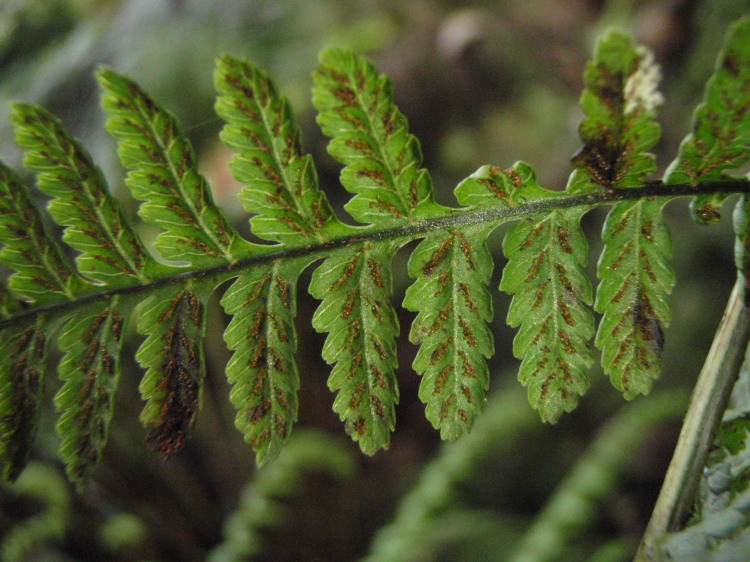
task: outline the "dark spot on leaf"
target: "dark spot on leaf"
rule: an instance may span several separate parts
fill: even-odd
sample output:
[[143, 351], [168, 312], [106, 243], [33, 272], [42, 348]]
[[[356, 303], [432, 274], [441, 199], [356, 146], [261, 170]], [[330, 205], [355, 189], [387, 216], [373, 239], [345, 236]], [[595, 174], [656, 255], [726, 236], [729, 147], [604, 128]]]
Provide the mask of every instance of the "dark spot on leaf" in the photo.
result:
[[340, 100], [346, 105], [350, 107], [356, 107], [356, 95], [350, 88], [345, 86], [341, 86], [333, 89], [332, 92], [334, 96]]
[[737, 61], [733, 53], [729, 52], [722, 62], [722, 68], [730, 73], [734, 78], [739, 77], [740, 73], [740, 65]]

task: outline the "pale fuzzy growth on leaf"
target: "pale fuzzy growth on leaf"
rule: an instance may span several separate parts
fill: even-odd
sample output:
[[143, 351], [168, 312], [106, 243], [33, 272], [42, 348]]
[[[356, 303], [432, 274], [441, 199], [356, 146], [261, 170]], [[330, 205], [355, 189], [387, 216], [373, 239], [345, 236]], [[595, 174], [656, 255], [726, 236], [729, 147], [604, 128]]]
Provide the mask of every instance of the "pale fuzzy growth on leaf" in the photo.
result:
[[659, 84], [661, 80], [661, 68], [655, 63], [653, 53], [644, 47], [640, 46], [635, 49], [639, 57], [637, 68], [627, 79], [624, 89], [625, 101], [624, 114], [629, 115], [637, 111], [641, 111], [650, 113], [654, 112], [663, 105], [664, 98], [659, 89]]

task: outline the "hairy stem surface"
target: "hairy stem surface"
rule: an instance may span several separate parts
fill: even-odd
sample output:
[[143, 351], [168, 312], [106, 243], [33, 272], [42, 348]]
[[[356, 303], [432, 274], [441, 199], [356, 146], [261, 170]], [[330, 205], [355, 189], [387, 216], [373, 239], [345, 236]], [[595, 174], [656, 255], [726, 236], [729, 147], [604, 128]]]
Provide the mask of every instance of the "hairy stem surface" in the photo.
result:
[[212, 267], [196, 269], [186, 268], [184, 272], [165, 276], [141, 285], [132, 285], [85, 295], [75, 300], [28, 309], [15, 315], [0, 320], [0, 330], [25, 318], [44, 312], [52, 314], [65, 313], [92, 302], [106, 300], [115, 295], [149, 293], [157, 288], [194, 279], [214, 279], [217, 284], [238, 275], [240, 271], [277, 260], [305, 256], [325, 257], [334, 249], [369, 241], [403, 238], [405, 242], [430, 232], [474, 224], [502, 223], [523, 218], [532, 214], [558, 209], [581, 207], [593, 208], [621, 201], [643, 198], [662, 198], [668, 200], [680, 197], [714, 193], [750, 193], [750, 181], [731, 179], [725, 181], [707, 182], [698, 185], [682, 184], [665, 185], [660, 182], [651, 182], [640, 188], [607, 190], [584, 194], [568, 195], [534, 201], [509, 208], [484, 209], [479, 211], [465, 212], [454, 210], [436, 217], [414, 222], [408, 226], [396, 228], [362, 228], [360, 233], [333, 239], [327, 242], [296, 247], [277, 249], [275, 245], [268, 245], [267, 250], [237, 261]]

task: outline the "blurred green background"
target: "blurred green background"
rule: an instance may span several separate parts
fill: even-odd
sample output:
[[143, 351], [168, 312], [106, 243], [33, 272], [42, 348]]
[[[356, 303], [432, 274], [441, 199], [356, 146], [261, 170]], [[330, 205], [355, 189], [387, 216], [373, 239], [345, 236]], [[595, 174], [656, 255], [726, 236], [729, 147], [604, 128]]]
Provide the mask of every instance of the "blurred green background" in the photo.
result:
[[[750, 10], [748, 1], [499, 0], [495, 1], [362, 0], [0, 0], [0, 158], [20, 169], [20, 159], [7, 118], [9, 101], [40, 102], [57, 114], [85, 144], [135, 218], [135, 204], [125, 189], [113, 142], [105, 132], [92, 70], [103, 63], [132, 76], [163, 106], [175, 112], [194, 144], [218, 202], [246, 234], [248, 222], [235, 197], [239, 187], [226, 170], [230, 153], [217, 142], [221, 124], [213, 112], [212, 61], [221, 53], [243, 56], [269, 71], [294, 107], [307, 150], [315, 156], [322, 186], [339, 210], [348, 197], [337, 181], [340, 168], [328, 155], [310, 103], [311, 75], [319, 50], [328, 45], [348, 46], [370, 57], [393, 79], [397, 102], [418, 136], [441, 203], [453, 205], [452, 187], [484, 163], [507, 167], [520, 158], [535, 166], [541, 185], [562, 190], [570, 173], [569, 160], [578, 147], [577, 129], [582, 72], [598, 35], [612, 25], [631, 32], [654, 50], [664, 75], [663, 139], [656, 150], [662, 172], [686, 133], [729, 22]], [[288, 450], [273, 464], [256, 472], [252, 452], [235, 427], [223, 367], [228, 357], [219, 327], [227, 321], [215, 300], [211, 309], [207, 347], [208, 373], [202, 410], [191, 444], [164, 464], [157, 463], [145, 447], [138, 416], [143, 405], [136, 391], [142, 372], [132, 358], [141, 340], [133, 335], [124, 346], [123, 372], [110, 441], [93, 482], [79, 495], [61, 478], [51, 398], [60, 386], [50, 375], [46, 408], [30, 468], [16, 485], [0, 489], [0, 559], [72, 560], [355, 560], [370, 555], [373, 560], [503, 560], [518, 546], [554, 490], [602, 431], [634, 416], [601, 373], [593, 369], [591, 391], [555, 426], [543, 425], [524, 400], [511, 351], [513, 332], [503, 322], [510, 299], [495, 290], [495, 355], [490, 362], [493, 378], [488, 410], [471, 435], [454, 444], [441, 444], [417, 397], [419, 379], [410, 368], [415, 351], [406, 336], [412, 315], [400, 310], [399, 371], [401, 398], [391, 449], [366, 458], [348, 438], [331, 408], [333, 396], [325, 387], [329, 369], [319, 357], [324, 337], [313, 332], [309, 324], [317, 303], [305, 293], [310, 271], [302, 275], [298, 319], [301, 416]], [[691, 222], [685, 201], [666, 208], [674, 240], [677, 285], [673, 295], [674, 319], [666, 333], [665, 368], [654, 397], [640, 398], [646, 411], [661, 412], [634, 436], [611, 443], [619, 456], [588, 503], [568, 503], [569, 522], [533, 541], [550, 542], [553, 560], [629, 560], [644, 529], [673, 448], [686, 395], [698, 373], [734, 279], [729, 205], [720, 224], [705, 228]], [[583, 219], [591, 245], [590, 273], [593, 279], [604, 210]], [[407, 285], [407, 247], [397, 258], [395, 280], [397, 301]], [[502, 229], [489, 240], [497, 263], [492, 287], [497, 287], [502, 269]]]

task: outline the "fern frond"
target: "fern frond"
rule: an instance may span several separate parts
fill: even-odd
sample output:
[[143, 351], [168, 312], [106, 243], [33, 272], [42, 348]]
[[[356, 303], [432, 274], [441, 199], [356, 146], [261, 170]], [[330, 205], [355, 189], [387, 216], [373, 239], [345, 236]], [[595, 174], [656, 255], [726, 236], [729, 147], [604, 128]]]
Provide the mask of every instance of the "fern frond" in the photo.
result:
[[493, 262], [485, 243], [488, 233], [485, 226], [441, 231], [426, 237], [414, 251], [409, 261], [409, 274], [417, 281], [407, 289], [404, 301], [404, 307], [418, 313], [410, 332], [410, 341], [421, 345], [412, 367], [422, 376], [419, 393], [420, 399], [426, 403], [426, 415], [436, 429], [440, 429], [442, 438], [453, 440], [470, 430], [477, 415], [483, 411], [489, 382], [489, 374], [485, 359], [493, 354], [493, 340], [486, 323], [493, 318], [492, 301], [486, 288], [492, 273]]
[[16, 141], [25, 150], [24, 165], [38, 174], [37, 188], [54, 198], [48, 206], [48, 212], [57, 223], [66, 227], [63, 240], [81, 253], [76, 260], [80, 273], [88, 278], [108, 284], [132, 284], [145, 281], [158, 266], [145, 250], [126, 220], [118, 201], [110, 195], [102, 173], [79, 142], [66, 130], [58, 119], [40, 106], [15, 104], [12, 119], [16, 127]]
[[[674, 274], [666, 262], [671, 254], [671, 238], [660, 213], [665, 201], [641, 199], [617, 203], [609, 213], [603, 232], [604, 249], [597, 270], [599, 281], [594, 309], [603, 315], [595, 340], [596, 346], [602, 350], [602, 366], [615, 387], [621, 390], [628, 399], [650, 390], [652, 382], [660, 372], [664, 329], [669, 322], [671, 314], [667, 299], [674, 283]], [[645, 152], [659, 140], [660, 128], [653, 119], [662, 100], [656, 89], [660, 73], [650, 52], [634, 45], [627, 36], [611, 32], [597, 43], [594, 59], [588, 66], [584, 77], [586, 86], [581, 98], [581, 105], [587, 115], [578, 130], [585, 147], [572, 159], [576, 170], [569, 180], [568, 191], [573, 192], [588, 189], [620, 189], [641, 187], [655, 168], [654, 156]]]
[[[409, 274], [417, 280], [405, 291], [404, 307], [418, 313], [410, 332], [410, 341], [421, 345], [412, 367], [423, 376], [419, 393], [420, 399], [427, 404], [427, 416], [435, 428], [439, 428], [444, 439], [455, 439], [470, 430], [477, 415], [483, 411], [489, 382], [489, 373], [485, 359], [493, 355], [494, 345], [487, 323], [493, 319], [492, 301], [487, 288], [493, 269], [493, 262], [486, 245], [486, 239], [498, 223], [467, 228], [439, 231], [426, 237], [413, 252], [409, 262]], [[460, 203], [474, 209], [493, 207], [509, 208], [508, 193], [490, 177], [498, 168], [485, 166], [457, 186], [455, 192]]]
[[552, 560], [569, 544], [586, 534], [592, 518], [606, 496], [618, 488], [613, 485], [621, 476], [635, 450], [642, 447], [648, 436], [663, 423], [679, 419], [684, 410], [687, 396], [681, 392], [672, 390], [657, 393], [641, 401], [625, 405], [598, 431], [596, 436], [557, 488], [513, 550], [510, 560]]
[[249, 245], [234, 229], [223, 212], [215, 206], [208, 182], [198, 171], [193, 148], [181, 131], [173, 115], [159, 107], [134, 81], [103, 67], [96, 75], [104, 91], [102, 105], [108, 117], [106, 128], [118, 141], [118, 155], [124, 167], [130, 170], [126, 182], [136, 198], [143, 201], [139, 209], [139, 215], [145, 222], [166, 230], [157, 239], [156, 246], [166, 259], [186, 263], [195, 267], [235, 261], [249, 252]]
[[6, 481], [14, 481], [24, 469], [36, 431], [43, 389], [46, 364], [47, 340], [44, 332], [48, 319], [44, 314], [40, 314], [33, 321], [3, 330], [0, 334], [0, 461], [3, 465], [3, 476]]
[[[487, 287], [494, 266], [486, 241], [497, 226], [518, 219], [506, 234], [502, 248], [508, 259], [500, 287], [512, 296], [508, 324], [519, 329], [513, 348], [532, 405], [547, 422], [572, 409], [587, 386], [593, 329], [591, 287], [583, 272], [588, 250], [579, 222], [584, 213], [600, 205], [613, 205], [604, 227], [595, 309], [603, 315], [595, 340], [606, 372], [627, 398], [647, 392], [658, 373], [674, 276], [667, 262], [671, 252], [670, 236], [662, 217], [662, 205], [679, 196], [750, 191], [749, 182], [725, 178], [723, 172], [747, 160], [750, 25], [746, 19], [735, 26], [696, 122], [667, 178], [670, 185], [647, 181], [656, 164], [648, 152], [660, 136], [654, 117], [662, 99], [656, 90], [659, 72], [649, 52], [618, 32], [601, 39], [585, 74], [581, 151], [573, 158], [574, 171], [563, 194], [541, 188], [528, 165], [519, 161], [512, 169], [484, 166], [455, 189], [460, 208], [437, 205], [419, 144], [393, 100], [392, 84], [368, 60], [341, 49], [324, 50], [314, 77], [313, 101], [332, 156], [342, 163], [341, 183], [353, 196], [345, 207], [358, 225], [341, 223], [319, 186], [312, 158], [303, 153], [300, 133], [289, 105], [267, 74], [243, 60], [225, 56], [216, 61], [217, 113], [226, 123], [220, 138], [236, 153], [229, 167], [243, 185], [239, 198], [251, 217], [252, 232], [269, 244], [244, 241], [214, 202], [208, 183], [198, 171], [195, 153], [171, 113], [158, 107], [135, 82], [108, 69], [98, 71], [109, 132], [117, 139], [120, 160], [129, 171], [126, 182], [140, 205], [138, 213], [148, 223], [162, 229], [155, 246], [173, 266], [159, 262], [145, 250], [91, 158], [55, 117], [40, 107], [20, 104], [13, 109], [16, 135], [43, 192], [51, 196], [50, 217], [65, 228], [63, 238], [77, 253], [77, 272], [52, 234], [31, 194], [10, 169], [0, 164], [0, 263], [13, 271], [0, 285], [0, 459], [9, 478], [18, 474], [29, 451], [41, 394], [46, 343], [60, 325], [62, 391], [57, 395], [64, 458], [70, 478], [84, 485], [106, 443], [118, 379], [121, 333], [132, 311], [138, 310], [137, 330], [146, 336], [135, 357], [147, 370], [139, 388], [147, 403], [140, 418], [149, 430], [147, 443], [163, 460], [183, 446], [193, 430], [201, 399], [206, 302], [221, 283], [233, 281], [220, 302], [231, 318], [224, 337], [233, 354], [227, 368], [240, 431], [255, 450], [259, 465], [275, 457], [288, 438], [297, 415], [299, 382], [294, 321], [298, 278], [315, 261], [309, 292], [321, 301], [312, 321], [316, 330], [328, 333], [322, 355], [333, 367], [327, 384], [337, 393], [333, 407], [366, 454], [389, 446], [399, 392], [396, 379], [398, 319], [393, 306], [392, 259], [403, 245], [420, 240], [408, 263], [414, 282], [406, 291], [403, 307], [417, 313], [409, 338], [420, 346], [413, 367], [422, 377], [419, 393], [431, 422], [450, 440], [468, 432], [484, 405], [489, 379], [487, 360], [493, 352], [492, 301]], [[747, 203], [743, 198], [737, 224], [739, 270], [750, 279]]]
[[398, 322], [391, 302], [392, 282], [390, 264], [398, 245], [391, 243], [365, 243], [333, 254], [315, 270], [310, 286], [310, 294], [322, 301], [313, 318], [313, 325], [316, 330], [329, 332], [322, 351], [323, 358], [334, 366], [328, 381], [329, 389], [339, 392], [334, 403], [334, 409], [345, 423], [347, 432], [358, 442], [363, 452], [373, 455], [379, 448], [388, 448], [390, 441], [390, 431], [395, 427], [395, 407], [399, 394], [394, 372], [397, 362], [395, 339], [398, 332]]
[[319, 65], [314, 74], [313, 103], [319, 112], [318, 122], [324, 133], [332, 139], [328, 146], [328, 152], [345, 166], [341, 174], [341, 184], [356, 196], [344, 207], [355, 219], [363, 223], [388, 224], [405, 222], [434, 211], [432, 182], [426, 170], [421, 169], [422, 157], [419, 141], [409, 133], [407, 121], [393, 102], [392, 84], [388, 77], [379, 74], [370, 61], [347, 50], [330, 48], [321, 52]]
[[[686, 182], [695, 185], [704, 182], [722, 179], [725, 172], [739, 168], [750, 158], [750, 17], [744, 17], [730, 27], [724, 47], [718, 58], [714, 72], [706, 86], [704, 102], [696, 109], [693, 130], [681, 143], [678, 156], [671, 164], [665, 174], [664, 183], [673, 184]], [[718, 216], [717, 209], [724, 197], [717, 197], [713, 195], [702, 195], [693, 204], [697, 218], [702, 221], [715, 220]]]
[[159, 460], [165, 460], [172, 454], [180, 450], [191, 436], [200, 406], [203, 379], [205, 374], [203, 343], [205, 328], [204, 300], [209, 292], [191, 281], [184, 285], [170, 286], [155, 292], [140, 310], [138, 321], [138, 332], [148, 336], [137, 352], [136, 358], [141, 365], [147, 369], [139, 388], [142, 396], [147, 403], [140, 417], [142, 423], [150, 429], [146, 441], [149, 448], [159, 454]]
[[[422, 159], [419, 141], [409, 133], [406, 120], [394, 103], [390, 79], [378, 74], [373, 64], [345, 49], [327, 49], [320, 56], [320, 63], [314, 74], [313, 102], [319, 112], [318, 123], [330, 139], [328, 152], [345, 166], [341, 173], [342, 186], [355, 195], [344, 208], [358, 221], [384, 227], [413, 222], [422, 214], [439, 209], [433, 200], [432, 182], [426, 170], [420, 168]], [[399, 395], [394, 370], [396, 366], [395, 339], [399, 326], [392, 305], [391, 260], [405, 239], [379, 243], [365, 242], [329, 257], [314, 273], [310, 293], [323, 300], [314, 318], [314, 328], [330, 332], [324, 347], [323, 356], [327, 361], [336, 363], [329, 379], [329, 388], [340, 391], [333, 407], [346, 422], [347, 430], [360, 444], [363, 451], [370, 454], [389, 445], [389, 433], [395, 425], [395, 408]]]
[[0, 319], [9, 317], [20, 308], [20, 301], [11, 294], [4, 279], [0, 280]]
[[[258, 472], [256, 477], [241, 491], [237, 508], [224, 522], [224, 540], [211, 551], [206, 558], [209, 562], [224, 562], [230, 560], [248, 560], [260, 558], [276, 559], [285, 557], [287, 549], [276, 555], [269, 553], [268, 535], [273, 535], [277, 543], [295, 539], [298, 535], [304, 506], [315, 502], [331, 493], [336, 493], [345, 483], [353, 481], [357, 472], [357, 463], [350, 450], [344, 444], [324, 433], [308, 429], [296, 433], [278, 461]], [[306, 559], [317, 556], [318, 549], [313, 550], [301, 547], [293, 558]], [[333, 541], [340, 540], [342, 530], [327, 522], [323, 527], [335, 529]]]
[[[221, 134], [222, 141], [237, 153], [229, 165], [234, 177], [244, 185], [239, 197], [245, 209], [255, 215], [251, 220], [252, 231], [260, 237], [285, 244], [309, 245], [312, 241], [325, 242], [333, 234], [346, 229], [335, 216], [324, 193], [318, 189], [315, 167], [311, 157], [302, 153], [300, 133], [287, 100], [278, 94], [276, 86], [266, 73], [243, 60], [225, 56], [218, 60], [214, 77], [218, 94], [216, 111], [227, 123]], [[311, 263], [310, 257], [295, 260], [279, 261], [239, 276], [221, 301], [225, 311], [234, 316], [224, 335], [230, 350], [236, 350], [227, 367], [227, 375], [233, 386], [231, 400], [238, 410], [236, 424], [256, 452], [256, 460], [260, 465], [274, 458], [290, 436], [292, 426], [297, 417], [299, 379], [294, 354], [297, 345], [294, 324], [297, 279], [301, 271]]]
[[746, 558], [748, 554], [748, 541], [750, 537], [750, 490], [744, 490], [725, 505], [708, 515], [699, 523], [686, 527], [683, 531], [666, 536], [663, 546], [662, 556], [677, 560], [741, 560]]
[[309, 242], [311, 238], [324, 242], [338, 223], [324, 193], [318, 189], [316, 171], [311, 156], [302, 154], [301, 136], [287, 99], [279, 95], [276, 86], [267, 74], [244, 60], [223, 55], [217, 62], [215, 82], [219, 96], [216, 103], [216, 111], [227, 123], [221, 134], [222, 142], [237, 152], [229, 166], [235, 178], [244, 185], [239, 197], [246, 211], [256, 214], [251, 221], [253, 232], [260, 237], [279, 242]]
[[[572, 410], [588, 387], [588, 368], [594, 362], [589, 343], [594, 333], [594, 319], [588, 307], [593, 299], [591, 285], [583, 270], [588, 258], [588, 243], [580, 227], [582, 209], [572, 208], [531, 215], [512, 226], [506, 235], [503, 245], [504, 253], [509, 261], [503, 272], [500, 289], [513, 296], [507, 320], [512, 327], [521, 327], [513, 343], [513, 354], [522, 361], [518, 378], [527, 387], [530, 404], [538, 410], [543, 421], [555, 422], [563, 412]], [[514, 204], [553, 197], [559, 195], [539, 187], [530, 166], [519, 162], [510, 170], [504, 172], [497, 170], [487, 181], [513, 188], [508, 194]]]
[[310, 261], [290, 260], [285, 262], [280, 260], [240, 275], [222, 298], [221, 303], [227, 313], [233, 316], [224, 334], [229, 349], [235, 351], [226, 367], [227, 376], [233, 387], [230, 398], [238, 411], [235, 423], [256, 452], [256, 462], [261, 465], [275, 458], [290, 436], [293, 423], [297, 420], [299, 379], [294, 353], [296, 349], [296, 335], [294, 325], [297, 277]]
[[627, 399], [649, 391], [654, 379], [659, 376], [664, 342], [663, 329], [671, 320], [671, 310], [667, 298], [674, 283], [674, 274], [667, 261], [671, 255], [671, 237], [661, 215], [662, 201], [639, 200], [634, 202], [620, 203], [611, 211], [604, 226], [603, 239], [607, 241], [598, 266], [599, 282], [594, 309], [603, 314], [595, 342], [602, 351], [602, 365], [615, 387], [622, 391]]
[[58, 432], [63, 439], [61, 453], [69, 479], [77, 484], [79, 488], [85, 487], [99, 461], [108, 438], [120, 373], [119, 362], [123, 328], [127, 317], [118, 296], [114, 296], [103, 309], [97, 305], [80, 311], [64, 325], [58, 338], [58, 345], [65, 354], [58, 367], [59, 378], [65, 383], [55, 398], [55, 403], [61, 414], [57, 427]]
[[[693, 131], [681, 142], [679, 154], [664, 174], [664, 184], [688, 182], [693, 185], [723, 178], [726, 172], [741, 167], [750, 157], [750, 46], [750, 18], [746, 17], [731, 25], [724, 46], [719, 55], [714, 72], [706, 85], [705, 101], [696, 109], [693, 124]], [[721, 193], [698, 195], [691, 204], [692, 215], [698, 222], [709, 223], [719, 219], [719, 209], [728, 195]]]
[[579, 127], [579, 133], [584, 145], [572, 160], [575, 171], [569, 182], [569, 190], [578, 191], [586, 186], [590, 189], [605, 189], [643, 186], [643, 178], [655, 170], [654, 156], [645, 152], [657, 142], [660, 136], [660, 127], [653, 119], [663, 99], [657, 88], [660, 77], [659, 67], [654, 63], [653, 54], [644, 47], [634, 45], [629, 36], [616, 32], [609, 32], [597, 41], [593, 60], [587, 65], [584, 75], [585, 86], [579, 102], [586, 115]]
[[[664, 180], [666, 184], [688, 182], [693, 185], [723, 178], [726, 172], [741, 167], [750, 157], [750, 50], [750, 18], [746, 17], [733, 24], [728, 32], [724, 47], [718, 58], [714, 73], [706, 85], [705, 100], [696, 110], [692, 132], [681, 143], [678, 156], [667, 169]], [[727, 195], [716, 193], [697, 196], [691, 204], [692, 215], [698, 222], [709, 223], [718, 220], [720, 215], [718, 211]]]
[[11, 169], [0, 162], [0, 242], [4, 243], [0, 255], [0, 261], [15, 272], [8, 279], [9, 289], [19, 296], [41, 304], [71, 298], [88, 284], [79, 278], [47, 227], [42, 216], [26, 186]]

